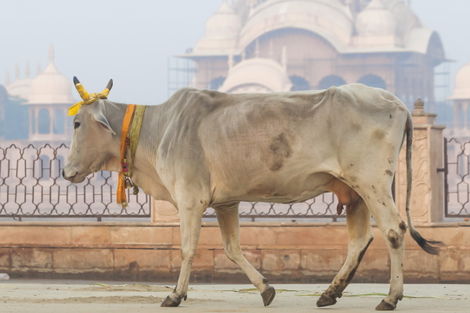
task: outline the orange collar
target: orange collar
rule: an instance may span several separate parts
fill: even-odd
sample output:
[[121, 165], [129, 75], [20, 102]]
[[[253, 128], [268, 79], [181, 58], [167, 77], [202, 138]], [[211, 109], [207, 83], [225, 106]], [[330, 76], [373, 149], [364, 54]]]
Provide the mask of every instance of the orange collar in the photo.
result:
[[127, 154], [128, 148], [130, 144], [129, 132], [133, 119], [136, 105], [128, 105], [123, 119], [122, 124], [120, 143], [120, 159], [121, 169], [119, 173], [118, 179], [117, 194], [117, 203], [122, 205], [123, 207], [127, 207], [126, 187], [133, 185], [130, 179], [130, 165], [128, 161]]

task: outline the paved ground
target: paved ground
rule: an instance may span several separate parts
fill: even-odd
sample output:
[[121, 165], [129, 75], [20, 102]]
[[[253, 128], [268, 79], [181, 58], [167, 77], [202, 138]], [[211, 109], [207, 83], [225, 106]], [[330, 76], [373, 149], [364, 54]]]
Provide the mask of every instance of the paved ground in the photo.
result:
[[[249, 285], [192, 285], [188, 295], [188, 300], [179, 308], [160, 308], [160, 301], [170, 292], [171, 287], [164, 285], [140, 283], [117, 283], [29, 280], [0, 281], [0, 312], [30, 313], [53, 313], [57, 312], [76, 313], [120, 313], [173, 312], [250, 312], [287, 313], [322, 312], [372, 312], [388, 289], [388, 284], [351, 284], [343, 297], [335, 306], [320, 309], [315, 307], [315, 301], [326, 285], [296, 285], [278, 284], [273, 286], [277, 289], [277, 295], [270, 307], [264, 309], [260, 295]], [[405, 287], [405, 298], [399, 303], [398, 312], [470, 312], [470, 285], [409, 285]]]

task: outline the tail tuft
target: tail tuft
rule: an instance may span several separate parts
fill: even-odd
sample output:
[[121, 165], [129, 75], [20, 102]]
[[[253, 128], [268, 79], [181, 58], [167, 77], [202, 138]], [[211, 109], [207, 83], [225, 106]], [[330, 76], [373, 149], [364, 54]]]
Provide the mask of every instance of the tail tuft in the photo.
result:
[[421, 234], [413, 228], [410, 228], [410, 233], [412, 237], [423, 250], [428, 253], [434, 255], [438, 255], [440, 251], [439, 245], [440, 246], [444, 246], [443, 242], [427, 240], [421, 236]]
[[435, 255], [439, 254], [440, 249], [439, 246], [445, 245], [439, 241], [432, 241], [424, 239], [414, 227], [412, 223], [410, 212], [411, 195], [412, 179], [412, 165], [413, 127], [411, 115], [408, 113], [405, 129], [406, 139], [406, 155], [407, 177], [406, 207], [406, 213], [411, 236], [424, 251], [430, 254]]

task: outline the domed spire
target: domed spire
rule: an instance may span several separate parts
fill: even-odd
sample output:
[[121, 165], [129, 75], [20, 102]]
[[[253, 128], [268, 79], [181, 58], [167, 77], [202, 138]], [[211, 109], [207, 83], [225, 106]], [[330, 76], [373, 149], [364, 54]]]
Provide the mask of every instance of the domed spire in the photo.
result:
[[18, 64], [16, 64], [15, 67], [15, 79], [18, 80], [20, 79], [20, 69]]
[[46, 67], [42, 73], [55, 74], [59, 74], [59, 72], [56, 66], [55, 61], [55, 50], [53, 45], [52, 44], [49, 46], [48, 53], [48, 63], [46, 66]]
[[48, 57], [48, 64], [44, 70], [36, 77], [32, 80], [31, 87], [31, 92], [27, 102], [30, 104], [69, 104], [73, 102], [71, 91], [71, 85], [69, 79], [59, 72], [55, 64], [55, 59], [54, 48], [51, 44], [49, 48]]
[[205, 36], [211, 38], [230, 38], [236, 36], [241, 27], [240, 18], [231, 6], [227, 1], [223, 1], [222, 3], [214, 15], [209, 18], [206, 24], [206, 32]]
[[393, 15], [384, 5], [383, 0], [372, 0], [366, 8], [357, 16], [356, 25], [356, 30], [360, 36], [386, 36], [395, 35], [397, 23]]
[[223, 0], [220, 6], [217, 11], [217, 13], [221, 13], [234, 14], [235, 12], [233, 4], [228, 0]]
[[30, 78], [31, 72], [30, 68], [30, 64], [29, 60], [26, 64], [25, 71], [25, 78]]
[[384, 9], [384, 6], [382, 0], [372, 0], [369, 4], [366, 9]]
[[215, 13], [207, 20], [204, 35], [202, 39], [198, 41], [193, 51], [195, 53], [214, 53], [229, 54], [233, 52], [237, 42], [237, 38], [241, 28], [241, 21], [240, 17], [233, 8], [227, 1], [223, 1]]
[[53, 45], [52, 44], [49, 46], [48, 55], [48, 62], [49, 64], [53, 64], [55, 61], [55, 50]]
[[11, 83], [9, 71], [6, 71], [5, 74], [5, 85], [7, 86]]
[[[27, 64], [25, 68], [23, 73], [20, 69], [20, 65], [16, 64], [15, 69], [15, 80], [11, 82], [7, 83], [7, 89], [9, 94], [13, 96], [21, 98], [25, 100], [28, 98], [30, 90], [31, 83], [31, 79], [29, 77], [29, 67]], [[21, 77], [21, 74], [24, 74], [24, 77]], [[9, 81], [9, 76], [8, 79]]]

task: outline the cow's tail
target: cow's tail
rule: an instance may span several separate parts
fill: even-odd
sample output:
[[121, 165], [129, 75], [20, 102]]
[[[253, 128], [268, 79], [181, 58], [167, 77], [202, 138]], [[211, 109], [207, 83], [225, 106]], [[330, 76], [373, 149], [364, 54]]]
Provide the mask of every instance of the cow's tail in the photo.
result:
[[421, 236], [421, 234], [417, 231], [413, 225], [410, 214], [411, 191], [412, 187], [412, 152], [413, 132], [413, 128], [411, 116], [408, 112], [406, 127], [406, 156], [407, 178], [406, 203], [406, 211], [409, 230], [412, 237], [423, 250], [430, 254], [437, 255], [439, 252], [439, 246], [443, 244], [442, 242], [438, 241], [433, 241], [427, 240]]

